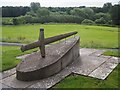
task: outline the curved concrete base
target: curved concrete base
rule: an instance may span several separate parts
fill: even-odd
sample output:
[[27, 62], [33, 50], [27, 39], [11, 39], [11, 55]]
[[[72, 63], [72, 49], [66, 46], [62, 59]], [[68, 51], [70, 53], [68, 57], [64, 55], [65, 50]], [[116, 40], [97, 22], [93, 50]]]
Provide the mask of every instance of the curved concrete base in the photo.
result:
[[16, 76], [17, 74], [16, 78], [19, 80], [26, 81], [30, 81], [42, 79], [53, 75], [57, 73], [67, 66], [68, 65], [74, 60], [78, 58], [79, 56], [79, 40], [80, 38], [78, 37], [74, 37], [76, 38], [71, 38], [63, 42], [62, 42], [55, 44], [52, 45], [46, 48], [46, 58], [42, 58], [40, 54], [40, 52], [36, 52], [32, 54], [31, 54], [28, 56], [23, 60], [22, 61], [17, 67], [16, 70]]

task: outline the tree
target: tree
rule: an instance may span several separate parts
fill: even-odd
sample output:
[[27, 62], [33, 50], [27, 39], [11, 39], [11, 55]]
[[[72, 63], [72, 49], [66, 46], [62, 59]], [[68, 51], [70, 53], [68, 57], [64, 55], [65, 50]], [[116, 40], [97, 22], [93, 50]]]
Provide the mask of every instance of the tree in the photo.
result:
[[106, 22], [102, 16], [100, 19], [96, 19], [95, 22], [97, 24], [106, 24]]
[[80, 23], [83, 24], [91, 25], [95, 24], [95, 22], [91, 20], [87, 19], [84, 20]]
[[85, 13], [87, 19], [93, 19], [94, 13], [94, 12], [91, 8], [85, 7], [87, 8], [83, 8], [83, 12]]
[[105, 3], [103, 6], [103, 12], [105, 13], [109, 12], [112, 7], [112, 4], [110, 3]]
[[18, 25], [18, 20], [15, 18], [13, 18], [13, 23], [14, 25]]
[[84, 18], [86, 17], [84, 16], [86, 16], [84, 11], [82, 9], [78, 8], [74, 8], [74, 9], [70, 11], [71, 15], [78, 16]]
[[30, 6], [32, 11], [35, 12], [40, 8], [40, 3], [38, 2], [34, 3], [36, 2], [31, 2]]
[[110, 13], [112, 20], [113, 24], [118, 25], [120, 25], [120, 4], [116, 5], [114, 5], [111, 9]]
[[73, 8], [75, 9], [71, 10], [71, 14], [77, 16], [81, 17], [85, 19], [92, 19], [94, 15], [94, 11], [90, 8]]
[[45, 16], [49, 16], [50, 13], [48, 9], [44, 8], [41, 8], [37, 10], [37, 16], [40, 17]]
[[96, 19], [105, 18], [103, 19], [107, 22], [111, 20], [111, 17], [109, 13], [96, 13], [94, 17]]

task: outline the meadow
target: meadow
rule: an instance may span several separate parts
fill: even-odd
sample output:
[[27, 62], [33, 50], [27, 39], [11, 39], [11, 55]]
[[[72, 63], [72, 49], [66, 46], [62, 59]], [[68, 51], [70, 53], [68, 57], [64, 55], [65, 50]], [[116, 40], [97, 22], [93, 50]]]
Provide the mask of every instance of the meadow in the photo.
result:
[[49, 37], [57, 35], [74, 31], [78, 31], [78, 35], [79, 35], [81, 39], [80, 42], [80, 47], [95, 48], [118, 48], [118, 35], [119, 29], [116, 27], [97, 26], [88, 25], [72, 24], [32, 24], [34, 25], [29, 24], [27, 25], [23, 25], [11, 26], [13, 25], [9, 26], [10, 25], [6, 26], [2, 26], [2, 37], [1, 41], [6, 42], [13, 42], [24, 43], [28, 43], [32, 42], [36, 40], [38, 40], [39, 34], [39, 30], [42, 26], [45, 30], [45, 37]]

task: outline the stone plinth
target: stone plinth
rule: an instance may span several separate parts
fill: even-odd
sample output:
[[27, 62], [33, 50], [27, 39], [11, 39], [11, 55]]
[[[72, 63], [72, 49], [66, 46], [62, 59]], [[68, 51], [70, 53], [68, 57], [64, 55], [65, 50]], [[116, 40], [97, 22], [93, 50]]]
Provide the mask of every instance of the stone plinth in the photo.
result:
[[16, 71], [17, 78], [18, 80], [27, 81], [39, 80], [40, 79], [46, 78], [55, 74], [59, 72], [73, 61], [79, 57], [79, 37], [74, 37], [76, 38], [71, 38], [65, 41], [63, 41], [59, 43], [51, 45], [50, 46], [46, 48], [46, 57], [44, 58], [41, 57], [40, 52], [36, 52], [29, 55], [24, 58], [21, 63], [17, 66]]

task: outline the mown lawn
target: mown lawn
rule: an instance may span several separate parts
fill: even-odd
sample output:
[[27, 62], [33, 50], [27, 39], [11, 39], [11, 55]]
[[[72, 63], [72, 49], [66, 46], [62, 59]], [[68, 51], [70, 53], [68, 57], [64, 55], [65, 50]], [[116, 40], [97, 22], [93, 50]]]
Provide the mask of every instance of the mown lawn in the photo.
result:
[[1, 41], [8, 42], [18, 42], [27, 43], [32, 42], [36, 40], [38, 40], [39, 35], [39, 31], [40, 27], [43, 27], [45, 30], [45, 36], [48, 37], [58, 35], [62, 33], [65, 33], [73, 31], [78, 31], [78, 34], [81, 38], [80, 46], [82, 47], [97, 48], [118, 48], [118, 28], [114, 27], [98, 26], [78, 25], [80, 24], [35, 24], [33, 25], [26, 25], [10, 26], [2, 26], [2, 37]]
[[31, 51], [22, 52], [20, 51], [20, 47], [16, 46], [0, 46], [1, 49], [2, 47], [2, 58], [1, 56], [2, 60], [2, 68], [0, 68], [0, 71], [4, 71], [12, 68], [16, 66], [21, 60], [15, 58], [18, 56], [25, 54], [30, 53], [37, 50], [38, 49], [29, 50]]
[[116, 51], [107, 50], [109, 51], [104, 52], [103, 55], [110, 56], [120, 57], [120, 51], [116, 50]]
[[52, 88], [59, 88], [57, 89], [66, 88], [119, 88], [119, 82], [120, 78], [118, 73], [120, 68], [120, 65], [118, 65], [116, 69], [115, 67], [115, 70], [109, 75], [107, 79], [103, 80], [100, 80], [95, 78], [87, 77], [79, 75], [75, 76], [72, 75], [66, 78]]

